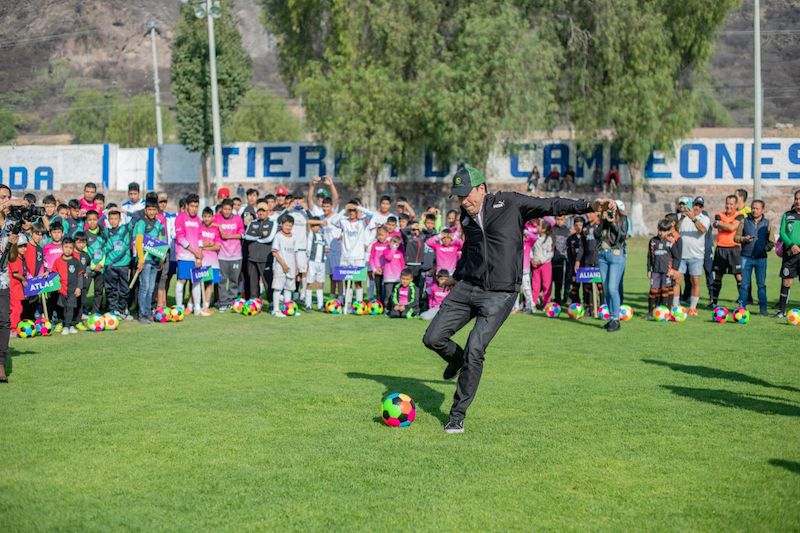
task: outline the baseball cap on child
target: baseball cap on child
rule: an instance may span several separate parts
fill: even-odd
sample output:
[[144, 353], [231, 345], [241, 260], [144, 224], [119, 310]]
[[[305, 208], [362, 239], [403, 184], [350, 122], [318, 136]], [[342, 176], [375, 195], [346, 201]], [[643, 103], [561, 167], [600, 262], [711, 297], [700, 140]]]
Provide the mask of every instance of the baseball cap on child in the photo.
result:
[[275, 194], [277, 196], [288, 196], [288, 190], [284, 187], [277, 187]]

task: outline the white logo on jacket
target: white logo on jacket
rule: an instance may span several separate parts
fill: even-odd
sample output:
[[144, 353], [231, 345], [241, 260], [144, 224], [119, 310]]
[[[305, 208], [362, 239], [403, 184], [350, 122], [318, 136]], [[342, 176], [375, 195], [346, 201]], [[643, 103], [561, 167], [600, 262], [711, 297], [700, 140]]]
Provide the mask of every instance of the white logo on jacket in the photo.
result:
[[500, 208], [504, 207], [504, 200], [501, 200], [491, 206], [494, 208]]

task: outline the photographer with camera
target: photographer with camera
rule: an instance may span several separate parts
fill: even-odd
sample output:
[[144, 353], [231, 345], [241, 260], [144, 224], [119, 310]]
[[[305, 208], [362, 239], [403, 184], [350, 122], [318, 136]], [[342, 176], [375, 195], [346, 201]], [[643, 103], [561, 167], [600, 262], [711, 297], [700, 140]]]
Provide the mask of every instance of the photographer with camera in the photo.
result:
[[5, 370], [5, 366], [9, 343], [10, 331], [10, 279], [8, 269], [8, 263], [17, 259], [18, 255], [17, 244], [22, 221], [25, 212], [29, 206], [28, 202], [22, 199], [11, 199], [11, 191], [8, 186], [0, 184], [0, 319], [0, 383], [7, 383], [8, 379]]

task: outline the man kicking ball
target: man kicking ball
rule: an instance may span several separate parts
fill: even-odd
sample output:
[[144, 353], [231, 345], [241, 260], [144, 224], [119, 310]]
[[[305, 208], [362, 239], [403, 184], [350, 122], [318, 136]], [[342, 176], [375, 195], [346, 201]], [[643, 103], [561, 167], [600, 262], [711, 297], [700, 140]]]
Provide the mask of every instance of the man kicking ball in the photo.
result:
[[[514, 192], [489, 193], [484, 176], [476, 168], [461, 165], [452, 179], [451, 196], [458, 196], [461, 207], [460, 219], [463, 230], [463, 249], [452, 279], [453, 289], [443, 302], [438, 313], [427, 329], [423, 339], [425, 346], [439, 354], [448, 364], [444, 372], [444, 380], [459, 376], [449, 420], [445, 428], [445, 433], [463, 433], [463, 420], [480, 382], [486, 348], [510, 313], [521, 285], [522, 271], [523, 228], [526, 221], [548, 215], [582, 214], [593, 211], [615, 211], [616, 205], [612, 199], [603, 199], [593, 202], [556, 198], [537, 198]], [[476, 322], [463, 349], [451, 337], [475, 317]]]

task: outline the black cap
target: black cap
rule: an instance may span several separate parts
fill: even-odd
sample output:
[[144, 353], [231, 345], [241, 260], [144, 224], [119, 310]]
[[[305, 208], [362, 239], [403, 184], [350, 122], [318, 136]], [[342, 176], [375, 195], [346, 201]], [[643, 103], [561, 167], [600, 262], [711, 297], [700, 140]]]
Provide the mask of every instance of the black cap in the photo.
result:
[[485, 184], [485, 179], [482, 173], [477, 169], [468, 165], [461, 164], [458, 168], [456, 172], [453, 176], [450, 196], [467, 196], [473, 188], [481, 184]]
[[704, 206], [704, 198], [701, 196], [699, 196], [695, 198], [693, 202], [693, 205], [697, 205]]

